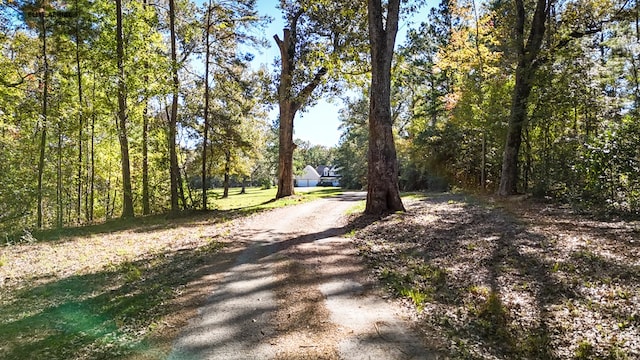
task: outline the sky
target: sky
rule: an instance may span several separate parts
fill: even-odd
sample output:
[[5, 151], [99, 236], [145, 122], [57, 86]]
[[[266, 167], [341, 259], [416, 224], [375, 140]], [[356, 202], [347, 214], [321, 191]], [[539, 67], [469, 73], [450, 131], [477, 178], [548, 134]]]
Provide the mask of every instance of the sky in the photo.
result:
[[[294, 121], [294, 139], [301, 139], [315, 145], [321, 145], [330, 147], [338, 145], [341, 132], [338, 128], [340, 124], [338, 118], [342, 103], [339, 98], [330, 103], [323, 99], [314, 106], [303, 112], [298, 112]], [[258, 13], [269, 16], [274, 20], [265, 28], [265, 36], [269, 42], [270, 47], [255, 55], [254, 66], [264, 64], [270, 67], [274, 63], [274, 58], [279, 57], [279, 51], [272, 36], [278, 34], [281, 38], [284, 25], [281, 11], [276, 7], [277, 0], [257, 0]], [[401, 23], [396, 43], [402, 43], [406, 36], [406, 32], [409, 27], [407, 22]], [[426, 10], [414, 17], [414, 26], [419, 25], [420, 21], [415, 18], [419, 17], [427, 18], [424, 15], [435, 1], [429, 0]], [[270, 120], [275, 120], [278, 115], [277, 106], [270, 114]]]

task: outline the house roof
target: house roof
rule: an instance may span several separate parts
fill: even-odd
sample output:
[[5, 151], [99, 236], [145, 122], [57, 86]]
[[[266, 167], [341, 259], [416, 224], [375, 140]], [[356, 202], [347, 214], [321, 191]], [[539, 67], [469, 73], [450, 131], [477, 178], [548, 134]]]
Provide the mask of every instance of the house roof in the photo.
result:
[[296, 176], [295, 178], [299, 180], [319, 180], [320, 176], [316, 170], [312, 166], [308, 165], [303, 169], [303, 174], [301, 175]]

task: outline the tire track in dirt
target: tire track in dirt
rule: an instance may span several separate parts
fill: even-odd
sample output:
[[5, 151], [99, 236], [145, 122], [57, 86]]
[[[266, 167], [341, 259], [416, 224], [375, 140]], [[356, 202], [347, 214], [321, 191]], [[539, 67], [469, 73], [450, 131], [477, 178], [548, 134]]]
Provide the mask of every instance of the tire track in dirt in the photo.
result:
[[344, 213], [359, 200], [363, 199], [364, 193], [348, 193], [341, 196], [274, 210], [241, 221], [232, 231], [233, 240], [245, 243], [246, 247], [236, 259], [234, 265], [227, 270], [204, 306], [176, 340], [170, 358], [174, 360], [195, 359], [424, 359], [434, 358], [399, 315], [402, 311], [376, 294], [349, 240], [339, 236], [346, 233]]

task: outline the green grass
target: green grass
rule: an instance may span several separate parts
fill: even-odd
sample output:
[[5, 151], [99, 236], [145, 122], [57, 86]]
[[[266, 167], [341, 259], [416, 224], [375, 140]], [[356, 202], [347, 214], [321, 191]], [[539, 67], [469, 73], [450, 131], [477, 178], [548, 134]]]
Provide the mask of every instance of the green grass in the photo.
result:
[[211, 207], [220, 210], [230, 210], [251, 211], [275, 208], [335, 195], [342, 193], [342, 189], [335, 187], [316, 187], [303, 190], [297, 189], [296, 195], [278, 200], [274, 200], [276, 195], [277, 189], [247, 188], [245, 194], [240, 194], [241, 188], [230, 188], [228, 198], [222, 198], [223, 190], [219, 189], [210, 190], [209, 193], [210, 198], [209, 203]]
[[[148, 252], [131, 259], [124, 237], [98, 250], [112, 254], [114, 261], [90, 271], [79, 270], [56, 277], [50, 275], [46, 266], [33, 278], [41, 280], [33, 283], [24, 280], [20, 286], [0, 288], [0, 359], [121, 359], [157, 351], [149, 337], [175, 309], [170, 303], [177, 298], [188, 283], [208, 273], [212, 257], [226, 245], [213, 238], [209, 240], [194, 239], [193, 244], [175, 251]], [[276, 189], [247, 188], [245, 194], [239, 194], [240, 189], [231, 189], [227, 199], [216, 198], [215, 194], [221, 195], [222, 190], [212, 190], [211, 206], [215, 211], [203, 212], [197, 211], [185, 212], [174, 219], [163, 214], [126, 219], [116, 219], [100, 224], [82, 227], [49, 230], [33, 233], [33, 239], [23, 243], [26, 252], [46, 241], [60, 240], [66, 244], [80, 244], [85, 237], [108, 236], [109, 233], [128, 230], [127, 237], [174, 229], [179, 234], [183, 234], [182, 229], [194, 229], [203, 224], [210, 225], [255, 212], [341, 194], [341, 188], [310, 188], [294, 196], [274, 201]], [[92, 256], [75, 257], [70, 255], [78, 269], [88, 268], [92, 261]], [[0, 269], [5, 270], [9, 258], [0, 252]], [[157, 358], [165, 358], [167, 354], [160, 354]], [[35, 249], [33, 257], [39, 256]]]
[[364, 212], [366, 205], [366, 201], [364, 200], [360, 200], [362, 201], [359, 201], [353, 206], [348, 209], [347, 208], [346, 215], [361, 214]]
[[[245, 194], [240, 194], [240, 188], [230, 188], [228, 198], [222, 199], [223, 189], [213, 189], [209, 191], [209, 210], [216, 210], [218, 214], [214, 214], [218, 221], [224, 221], [261, 211], [291, 205], [337, 195], [342, 194], [342, 189], [337, 187], [317, 187], [300, 190], [293, 196], [275, 200], [276, 188], [269, 189], [253, 188], [247, 187]], [[186, 211], [174, 219], [167, 219], [167, 214], [156, 214], [123, 219], [118, 217], [104, 222], [83, 226], [29, 231], [21, 229], [5, 239], [0, 239], [0, 246], [5, 244], [31, 243], [41, 241], [51, 241], [109, 233], [122, 230], [143, 229], [157, 229], [175, 226], [175, 224], [192, 221], [195, 217], [203, 215], [196, 211]], [[211, 214], [204, 214], [205, 217]]]
[[215, 243], [202, 248], [171, 254], [159, 254], [148, 259], [107, 266], [100, 272], [74, 275], [34, 286], [14, 289], [0, 298], [0, 359], [122, 359], [132, 355], [153, 352], [155, 347], [146, 336], [162, 322], [162, 318], [172, 312], [168, 304], [188, 282], [202, 275], [200, 271], [206, 263], [206, 259], [213, 249], [221, 249], [221, 243]]

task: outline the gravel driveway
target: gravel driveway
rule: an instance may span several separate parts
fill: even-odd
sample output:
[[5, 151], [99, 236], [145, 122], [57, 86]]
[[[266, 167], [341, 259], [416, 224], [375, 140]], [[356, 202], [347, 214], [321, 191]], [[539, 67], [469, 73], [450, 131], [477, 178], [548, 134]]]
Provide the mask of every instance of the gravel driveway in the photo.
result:
[[365, 197], [365, 193], [350, 192], [336, 197], [273, 210], [253, 216], [237, 223], [232, 230], [234, 241], [245, 243], [246, 247], [224, 273], [207, 302], [175, 341], [170, 358], [176, 360], [193, 359], [435, 359], [403, 318], [401, 307], [382, 298], [368, 278], [348, 237], [342, 237], [347, 231], [344, 215], [347, 210]]

